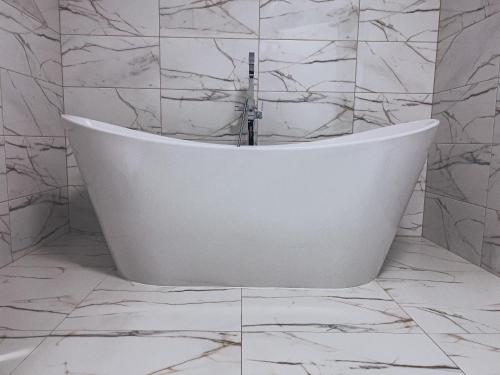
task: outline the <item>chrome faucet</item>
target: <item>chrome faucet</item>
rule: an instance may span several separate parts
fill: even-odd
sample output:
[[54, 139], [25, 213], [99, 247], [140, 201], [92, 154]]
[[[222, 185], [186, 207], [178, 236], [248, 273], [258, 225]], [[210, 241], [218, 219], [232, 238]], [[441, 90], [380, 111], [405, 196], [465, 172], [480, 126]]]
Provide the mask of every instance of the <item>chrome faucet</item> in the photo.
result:
[[257, 131], [256, 120], [261, 119], [262, 117], [262, 112], [258, 110], [255, 98], [255, 85], [254, 81], [255, 71], [255, 52], [249, 52], [249, 84], [242, 110], [238, 142], [237, 147], [241, 146], [244, 124], [247, 123], [248, 129], [248, 145], [257, 145]]

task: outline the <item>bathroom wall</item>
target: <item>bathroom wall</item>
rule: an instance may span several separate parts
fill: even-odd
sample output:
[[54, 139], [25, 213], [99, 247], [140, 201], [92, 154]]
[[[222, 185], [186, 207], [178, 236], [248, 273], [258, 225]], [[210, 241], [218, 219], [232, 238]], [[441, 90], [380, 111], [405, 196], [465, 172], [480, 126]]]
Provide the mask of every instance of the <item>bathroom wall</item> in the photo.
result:
[[500, 275], [500, 94], [499, 90], [500, 34], [500, 2], [496, 0], [441, 0], [441, 8], [433, 112], [433, 117], [442, 120], [435, 143], [429, 155], [423, 233], [425, 237], [447, 248], [470, 261]]
[[65, 138], [59, 117], [63, 107], [58, 0], [0, 0], [0, 207], [0, 266], [7, 264], [26, 253], [42, 242], [65, 232], [69, 229]]
[[[295, 0], [286, 2], [274, 0], [191, 1], [181, 0], [104, 0], [98, 1], [60, 0], [64, 98], [66, 112], [150, 132], [189, 139], [234, 143], [237, 137], [239, 113], [234, 110], [241, 103], [247, 84], [249, 50], [258, 54], [258, 102], [265, 115], [259, 126], [259, 140], [262, 144], [311, 140], [348, 134], [406, 121], [429, 118], [431, 114], [439, 9], [439, 0], [403, 0], [390, 2], [385, 0]], [[92, 232], [99, 230], [72, 152], [68, 149], [68, 173], [71, 224], [73, 228]], [[401, 225], [400, 234], [421, 235], [425, 178], [423, 173]]]

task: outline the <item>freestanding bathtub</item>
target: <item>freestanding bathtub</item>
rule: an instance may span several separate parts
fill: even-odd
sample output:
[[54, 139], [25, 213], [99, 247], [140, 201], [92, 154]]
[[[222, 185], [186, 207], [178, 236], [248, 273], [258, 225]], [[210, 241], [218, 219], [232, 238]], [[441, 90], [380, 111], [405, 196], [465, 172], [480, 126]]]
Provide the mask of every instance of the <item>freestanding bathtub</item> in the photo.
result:
[[74, 116], [63, 115], [68, 135], [92, 202], [118, 269], [125, 278], [143, 283], [162, 285], [216, 285], [237, 286], [318, 287], [332, 288], [356, 286], [371, 281], [379, 272], [424, 163], [438, 124], [436, 120], [419, 121], [316, 142], [268, 146], [246, 146], [218, 145], [168, 138]]

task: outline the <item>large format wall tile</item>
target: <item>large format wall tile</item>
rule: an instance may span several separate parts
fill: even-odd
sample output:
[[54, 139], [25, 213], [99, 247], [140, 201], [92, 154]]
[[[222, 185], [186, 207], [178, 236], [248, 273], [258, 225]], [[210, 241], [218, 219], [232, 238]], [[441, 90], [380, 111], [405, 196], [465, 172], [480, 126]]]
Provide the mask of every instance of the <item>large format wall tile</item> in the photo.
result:
[[497, 98], [496, 107], [495, 122], [493, 138], [493, 142], [496, 143], [500, 143], [500, 80], [499, 83], [497, 90]]
[[0, 137], [0, 202], [3, 202], [8, 200], [7, 188], [7, 170], [5, 152], [5, 141], [4, 136]]
[[418, 180], [399, 225], [397, 235], [408, 236], [422, 236], [422, 226], [424, 211], [425, 192], [426, 180], [426, 173], [427, 167], [425, 164], [418, 179]]
[[55, 32], [59, 32], [59, 0], [4, 0], [5, 2], [10, 4], [18, 9], [32, 17], [36, 20], [41, 24], [50, 28]]
[[487, 145], [451, 144], [434, 144], [431, 148], [429, 154], [427, 180], [427, 191], [435, 194], [444, 195], [466, 202], [484, 206], [486, 203], [491, 150], [491, 146]]
[[274, 40], [262, 40], [260, 44], [259, 90], [266, 91], [354, 91], [356, 62], [356, 42], [337, 42]]
[[61, 34], [105, 35], [146, 36], [157, 36], [159, 32], [159, 28], [158, 17], [159, 17], [158, 0], [144, 0], [140, 1], [130, 0], [102, 0], [97, 2], [92, 0], [60, 0], [61, 24]]
[[223, 0], [202, 1], [196, 0], [160, 0], [160, 34], [163, 36], [186, 37], [224, 37], [247, 38], [254, 38], [258, 36], [259, 22], [259, 2], [255, 0], [233, 0], [229, 1]]
[[338, 136], [352, 133], [353, 111], [354, 100], [353, 94], [337, 93], [299, 92], [295, 93], [277, 92], [260, 92], [259, 97], [260, 106], [264, 114], [264, 118], [259, 121], [259, 139], [264, 142], [272, 142], [309, 141], [334, 136]]
[[437, 41], [439, 12], [440, 0], [424, 0], [420, 1], [408, 0], [389, 1], [385, 0], [360, 0], [359, 40], [370, 41], [418, 41], [433, 42]]
[[258, 45], [258, 40], [216, 39], [161, 38], [161, 76], [162, 88], [173, 89], [209, 89], [232, 90], [246, 89], [248, 85], [248, 59], [250, 50], [255, 52], [256, 72], [257, 77]]
[[481, 266], [495, 273], [500, 276], [500, 211], [486, 209], [485, 226], [481, 262]]
[[5, 149], [6, 153], [7, 167], [8, 191], [9, 199], [13, 199], [65, 186], [67, 184], [66, 165], [66, 150], [64, 137], [35, 137], [7, 136]]
[[99, 233], [102, 231], [100, 227], [99, 223], [85, 186], [68, 186], [69, 200], [69, 216], [71, 224], [71, 228], [78, 231], [88, 233]]
[[237, 139], [239, 132], [240, 117], [241, 113], [234, 107], [243, 105], [244, 93], [235, 91], [201, 90], [162, 90], [162, 108], [163, 134], [186, 139], [199, 139], [211, 141], [229, 141], [233, 143]]
[[10, 226], [9, 209], [8, 202], [2, 202], [0, 205], [0, 268], [4, 266], [12, 261], [11, 247], [10, 230]]
[[411, 93], [433, 93], [435, 50], [435, 45], [431, 43], [407, 42], [358, 42], [357, 79], [356, 85], [359, 91], [372, 92]]
[[424, 237], [444, 247], [468, 260], [473, 263], [479, 265], [481, 258], [481, 247], [483, 238], [485, 209], [478, 206], [458, 201], [454, 199], [433, 194], [427, 192], [426, 196], [423, 227], [423, 233]]
[[[445, 5], [441, 19], [441, 23], [445, 25], [438, 46], [436, 66], [436, 74], [435, 91], [438, 92], [476, 82], [497, 78], [498, 74], [500, 57], [500, 47], [498, 43], [500, 36], [500, 29], [498, 25], [500, 21], [500, 9], [489, 14], [485, 9], [485, 1], [477, 7], [468, 11], [460, 8], [447, 19], [446, 15], [447, 11]], [[451, 3], [447, 0], [446, 4]]]
[[65, 113], [89, 118], [96, 120], [152, 133], [161, 133], [160, 104], [160, 89], [135, 89], [113, 88], [84, 88], [68, 87], [64, 89]]
[[146, 37], [92, 36], [63, 36], [62, 41], [62, 57], [64, 73], [64, 86], [102, 87], [156, 88], [160, 88], [159, 70], [159, 47], [158, 38]]
[[4, 128], [5, 134], [16, 135], [47, 136], [60, 136], [64, 135], [64, 131], [60, 123], [60, 116], [63, 107], [62, 88], [59, 86], [23, 75], [5, 70], [1, 70], [2, 91]]
[[441, 92], [434, 95], [433, 112], [433, 118], [440, 120], [440, 125], [434, 141], [444, 143], [491, 143], [494, 124], [496, 95], [497, 91], [497, 79], [479, 83]]
[[85, 185], [76, 161], [76, 159], [68, 139], [67, 138], [66, 143], [67, 148], [66, 151], [67, 175], [68, 175], [68, 186], [81, 186]]
[[0, 135], [2, 135], [4, 134], [3, 117], [3, 110], [2, 93], [2, 85], [1, 81], [2, 77], [1, 76], [1, 69], [0, 71]]
[[55, 237], [67, 231], [69, 222], [68, 217], [68, 201], [67, 188], [62, 188], [9, 201], [12, 247], [13, 254], [16, 259], [26, 253], [24, 252], [43, 241]]
[[500, 144], [495, 144], [492, 148], [491, 161], [490, 166], [489, 177], [488, 190], [487, 207], [493, 209], [500, 210]]
[[281, 39], [346, 40], [356, 40], [357, 36], [359, 9], [357, 0], [326, 0], [322, 1], [310, 0], [283, 1], [279, 0], [260, 1], [260, 38]]
[[385, 126], [420, 120], [428, 119], [431, 117], [432, 103], [432, 94], [391, 94], [369, 93], [356, 93], [355, 98], [354, 125], [354, 132], [357, 132], [374, 129]]
[[258, 98], [265, 117], [259, 121], [259, 140], [264, 143], [275, 142], [311, 141], [323, 138], [348, 134], [352, 133], [354, 94], [333, 93], [303, 92], [292, 93], [280, 92], [261, 92]]
[[58, 33], [35, 20], [31, 17], [0, 0], [0, 23], [2, 26], [0, 29], [0, 50], [2, 53], [0, 60], [0, 67], [5, 68], [58, 84], [62, 82], [61, 74], [60, 47], [60, 42]]

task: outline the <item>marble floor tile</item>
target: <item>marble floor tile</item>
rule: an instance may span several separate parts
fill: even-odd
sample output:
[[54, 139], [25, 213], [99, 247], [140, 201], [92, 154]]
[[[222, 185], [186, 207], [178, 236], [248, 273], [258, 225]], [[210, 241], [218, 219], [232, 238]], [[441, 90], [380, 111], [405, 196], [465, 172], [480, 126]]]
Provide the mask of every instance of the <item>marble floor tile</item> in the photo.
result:
[[[432, 333], [500, 333], [500, 278], [488, 273], [457, 256], [435, 245], [416, 239], [404, 239], [399, 241], [389, 254], [381, 273], [377, 281], [386, 291], [416, 322], [424, 331]], [[414, 241], [408, 248], [400, 241]]]
[[388, 296], [378, 284], [373, 282], [360, 287], [330, 290], [310, 289], [243, 289], [242, 293], [242, 323], [243, 331], [332, 332], [378, 332], [407, 333], [420, 332], [414, 321]]
[[115, 265], [104, 239], [101, 235], [83, 235], [77, 232], [73, 232], [52, 242], [19, 259], [10, 265], [14, 267], [53, 267], [76, 268], [107, 268], [114, 269]]
[[430, 336], [455, 363], [463, 370], [466, 375], [496, 375], [500, 373], [500, 334], [437, 334]]
[[115, 276], [109, 276], [84, 300], [75, 309], [62, 323], [57, 329], [64, 330], [186, 330], [209, 331], [240, 331], [241, 317], [241, 291], [237, 288], [193, 288], [153, 286], [131, 282]]
[[427, 336], [420, 334], [403, 335], [397, 334], [349, 333], [338, 334], [334, 333], [268, 333], [244, 333], [242, 339], [242, 372], [246, 375], [277, 375], [284, 374], [288, 375], [303, 374], [313, 375], [328, 374], [364, 374], [377, 375], [381, 374], [406, 375], [463, 374], [457, 367]]
[[21, 332], [17, 331], [0, 330], [0, 374], [9, 374], [39, 345], [50, 332], [46, 331], [25, 331]]
[[17, 375], [26, 375], [41, 374], [48, 375], [71, 374], [105, 374], [136, 375], [140, 374], [157, 375], [175, 374], [198, 375], [214, 374], [223, 375], [233, 375], [240, 374], [241, 341], [239, 332], [233, 333], [174, 332], [170, 333], [129, 332], [123, 333], [109, 332], [85, 333], [74, 332], [69, 334], [53, 335], [45, 340], [12, 374]]
[[0, 270], [0, 325], [3, 329], [22, 330], [53, 330], [73, 309], [106, 275], [103, 271], [99, 271], [87, 269], [76, 269], [60, 267], [14, 267], [8, 266]]

